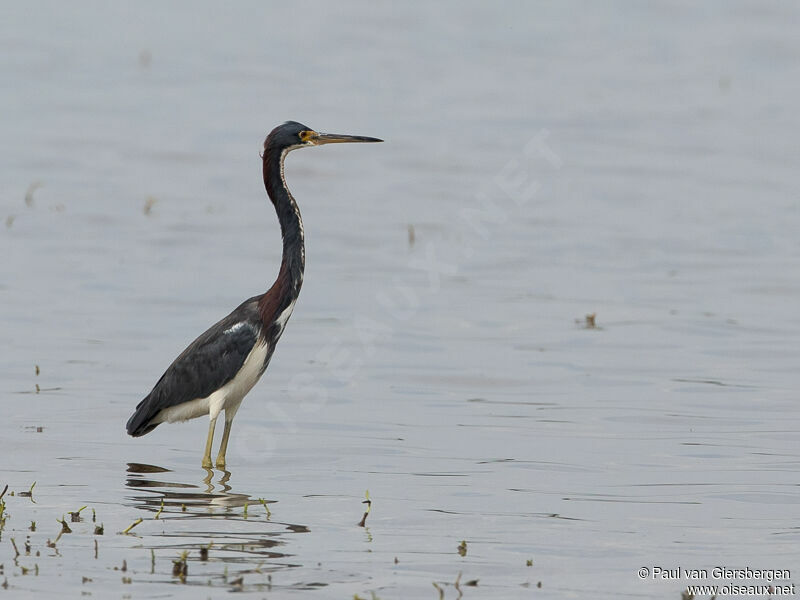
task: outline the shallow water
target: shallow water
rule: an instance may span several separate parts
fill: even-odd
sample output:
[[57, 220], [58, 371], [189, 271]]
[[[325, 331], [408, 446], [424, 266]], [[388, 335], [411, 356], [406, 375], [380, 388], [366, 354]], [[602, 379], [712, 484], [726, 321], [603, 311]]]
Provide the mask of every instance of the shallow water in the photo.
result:
[[[800, 98], [798, 8], [792, 4], [720, 3], [659, 6], [508, 3], [499, 13], [488, 5], [301, 4], [281, 7], [253, 3], [191, 11], [178, 5], [8, 7], [0, 26], [3, 81], [0, 159], [0, 315], [3, 460], [0, 475], [8, 515], [0, 537], [0, 596], [220, 597], [236, 591], [257, 597], [438, 598], [435, 582], [448, 598], [679, 597], [686, 581], [639, 579], [638, 569], [740, 567], [800, 570], [797, 377], [800, 340], [800, 217], [796, 107]], [[205, 421], [161, 427], [140, 440], [126, 437], [123, 423], [183, 346], [244, 299], [267, 288], [278, 269], [280, 246], [275, 218], [264, 198], [257, 152], [268, 129], [287, 118], [324, 130], [383, 137], [382, 146], [331, 147], [291, 154], [285, 171], [305, 219], [308, 265], [303, 293], [265, 378], [249, 395], [235, 422], [227, 473], [200, 469]], [[63, 515], [87, 506], [52, 548]], [[373, 503], [365, 527], [359, 527], [366, 489]], [[185, 550], [187, 575], [172, 573]]]

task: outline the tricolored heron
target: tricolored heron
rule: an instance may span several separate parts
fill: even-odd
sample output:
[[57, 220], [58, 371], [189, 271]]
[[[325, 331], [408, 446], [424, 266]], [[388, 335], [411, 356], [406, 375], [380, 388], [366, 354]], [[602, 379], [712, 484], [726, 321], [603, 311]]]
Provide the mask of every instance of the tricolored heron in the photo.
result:
[[202, 462], [203, 467], [212, 468], [211, 452], [216, 420], [221, 412], [225, 410], [225, 426], [216, 464], [219, 469], [224, 467], [233, 419], [244, 397], [252, 388], [266, 369], [279, 339], [292, 312], [302, 285], [305, 260], [303, 227], [298, 205], [287, 187], [284, 176], [284, 161], [287, 153], [298, 148], [334, 143], [357, 142], [379, 142], [383, 140], [370, 137], [319, 133], [300, 123], [289, 121], [271, 131], [264, 142], [262, 157], [264, 185], [277, 213], [283, 240], [282, 260], [276, 280], [266, 293], [248, 299], [191, 343], [173, 362], [148, 394], [137, 406], [126, 427], [129, 434], [135, 437], [145, 435], [164, 422], [183, 421], [205, 415], [210, 417], [209, 430]]

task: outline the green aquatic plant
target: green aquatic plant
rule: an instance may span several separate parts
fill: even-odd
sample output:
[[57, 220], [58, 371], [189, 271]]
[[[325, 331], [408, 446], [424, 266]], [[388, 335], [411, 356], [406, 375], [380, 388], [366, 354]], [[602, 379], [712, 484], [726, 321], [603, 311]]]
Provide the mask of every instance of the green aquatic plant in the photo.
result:
[[57, 519], [57, 523], [58, 522], [62, 525], [62, 529], [60, 533], [61, 534], [68, 533], [72, 533], [71, 529], [67, 523], [63, 515], [62, 514], [62, 519]]
[[35, 480], [30, 487], [28, 491], [19, 492], [18, 496], [23, 497], [30, 497], [33, 502], [33, 491], [36, 484]]
[[138, 518], [130, 525], [124, 530], [121, 533], [126, 535], [129, 534], [132, 529], [140, 524], [143, 520], [142, 518]]
[[367, 505], [366, 509], [363, 515], [361, 520], [358, 525], [361, 527], [365, 527], [366, 521], [371, 509], [371, 504], [372, 502], [370, 498], [369, 492], [370, 491], [366, 490], [365, 495], [365, 500], [361, 502]]
[[258, 498], [259, 502], [262, 504], [265, 509], [266, 513], [266, 518], [270, 520], [271, 514], [271, 512], [269, 508], [266, 500], [262, 498]]
[[158, 520], [160, 516], [163, 511], [164, 507], [164, 498], [162, 498], [161, 501], [160, 507], [155, 516], [154, 519]]
[[84, 506], [82, 507], [76, 511], [72, 512], [69, 513], [71, 517], [71, 522], [79, 522], [80, 520], [80, 513], [88, 507]]
[[185, 583], [186, 577], [188, 573], [188, 565], [187, 563], [188, 551], [183, 551], [180, 555], [178, 559], [173, 560], [173, 568], [172, 573], [174, 577], [178, 577], [182, 583]]
[[432, 583], [432, 584], [434, 588], [438, 591], [439, 595], [439, 600], [444, 600], [445, 595], [444, 594], [444, 589], [439, 585], [435, 582]]

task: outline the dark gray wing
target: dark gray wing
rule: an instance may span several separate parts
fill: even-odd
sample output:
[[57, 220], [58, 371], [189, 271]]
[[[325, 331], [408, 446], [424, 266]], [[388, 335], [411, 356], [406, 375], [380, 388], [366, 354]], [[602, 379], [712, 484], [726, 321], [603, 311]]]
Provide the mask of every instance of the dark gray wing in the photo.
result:
[[135, 412], [128, 421], [126, 427], [128, 433], [134, 437], [146, 434], [159, 424], [151, 422], [161, 410], [200, 398], [205, 398], [233, 379], [244, 363], [246, 358], [258, 340], [261, 324], [254, 299], [249, 299], [226, 317], [211, 327], [190, 344], [173, 362], [155, 385], [151, 392], [137, 406]]

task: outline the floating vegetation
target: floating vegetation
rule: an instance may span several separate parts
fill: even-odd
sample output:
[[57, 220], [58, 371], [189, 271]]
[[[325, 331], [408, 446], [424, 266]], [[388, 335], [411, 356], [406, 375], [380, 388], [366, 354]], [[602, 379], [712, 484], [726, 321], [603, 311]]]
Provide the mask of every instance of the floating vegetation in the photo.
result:
[[259, 502], [262, 504], [265, 509], [266, 513], [266, 518], [269, 519], [271, 518], [271, 512], [268, 505], [266, 500], [262, 498], [258, 498]]
[[213, 541], [206, 546], [201, 547], [199, 551], [200, 553], [200, 560], [204, 562], [208, 560], [209, 552], [210, 549], [213, 544]]
[[458, 546], [457, 550], [459, 555], [463, 557], [466, 556], [467, 552], [467, 544], [466, 540], [462, 540]]
[[580, 326], [584, 329], [592, 329], [601, 330], [602, 328], [597, 325], [596, 318], [596, 313], [592, 313], [590, 314], [586, 314], [583, 319], [575, 319], [575, 323]]
[[143, 520], [142, 518], [138, 518], [130, 525], [124, 530], [121, 533], [126, 535], [130, 533], [131, 530], [140, 524]]
[[10, 538], [10, 541], [14, 549], [15, 553], [15, 559], [20, 556], [20, 553], [18, 549], [14, 538]]
[[444, 600], [444, 590], [437, 582], [433, 582], [432, 584], [434, 588], [438, 591], [439, 595], [439, 600]]
[[64, 517], [62, 516], [61, 520], [57, 519], [57, 521], [62, 525], [62, 529], [59, 535], [62, 534], [68, 533], [72, 533], [72, 530], [67, 523]]
[[367, 505], [366, 509], [363, 515], [361, 521], [357, 524], [361, 527], [364, 527], [369, 513], [371, 509], [371, 501], [368, 490], [366, 490], [365, 495], [366, 499], [362, 503]]
[[[445, 582], [434, 582], [432, 583], [434, 587], [439, 593], [440, 600], [445, 598], [444, 586], [452, 586], [457, 591], [459, 599], [463, 597], [463, 591], [461, 588], [461, 584], [462, 572], [459, 572], [454, 582], [453, 583]], [[479, 579], [471, 579], [462, 584], [465, 586], [478, 587]]]
[[[29, 497], [33, 500], [33, 490], [36, 484], [35, 480], [32, 485], [30, 487], [28, 491], [23, 491], [17, 494], [21, 497]], [[37, 392], [38, 390], [38, 385], [37, 387]]]
[[178, 559], [173, 560], [173, 566], [172, 573], [173, 577], [178, 577], [182, 583], [186, 583], [186, 577], [188, 574], [188, 567], [187, 562], [188, 552], [184, 550], [181, 554]]
[[0, 495], [0, 531], [2, 531], [5, 525], [8, 515], [6, 512], [6, 506], [5, 502], [3, 498], [8, 489], [8, 485], [5, 485], [4, 489]]
[[71, 522], [80, 522], [81, 520], [80, 513], [88, 507], [84, 506], [82, 507], [76, 511], [72, 512], [69, 513], [71, 518]]
[[[4, 549], [0, 557], [0, 595], [7, 574], [12, 596], [29, 584], [21, 575], [41, 577], [37, 585], [47, 585], [49, 591], [66, 581], [53, 579], [70, 573], [72, 589], [63, 589], [65, 596], [82, 587], [80, 594], [105, 597], [105, 592], [116, 589], [116, 595], [128, 596], [131, 590], [119, 586], [131, 584], [135, 575], [137, 585], [162, 585], [166, 582], [212, 586], [232, 592], [242, 591], [268, 593], [295, 585], [303, 590], [330, 585], [313, 574], [311, 580], [295, 584], [286, 580], [273, 584], [274, 571], [303, 566], [286, 560], [292, 555], [282, 548], [292, 535], [310, 532], [306, 525], [271, 521], [271, 504], [276, 500], [233, 493], [225, 485], [202, 492], [199, 484], [171, 483], [158, 490], [156, 485], [139, 485], [127, 506], [138, 508], [133, 514], [120, 510], [108, 515], [80, 502], [80, 494], [62, 498], [58, 483], [47, 481], [44, 489], [37, 489], [38, 482], [23, 489], [24, 480], [0, 485], [0, 523], [5, 522], [6, 539], [0, 538]], [[110, 521], [111, 532], [132, 537], [111, 539], [104, 547], [104, 557], [99, 556], [100, 536], [104, 535], [104, 525], [97, 517]], [[266, 522], [262, 521], [257, 509], [249, 516], [249, 504], [264, 507]], [[218, 523], [197, 535], [199, 523]], [[365, 491], [364, 502], [367, 516], [371, 507], [369, 493]], [[366, 599], [379, 600], [375, 594], [365, 590], [359, 593]], [[247, 505], [249, 521], [242, 521], [244, 501]], [[149, 527], [135, 529], [144, 521], [151, 522]], [[190, 580], [188, 566], [190, 559], [194, 561]], [[58, 530], [54, 530], [51, 519], [58, 521]], [[185, 509], [184, 515], [178, 512], [178, 507]], [[135, 518], [128, 522], [126, 513]], [[155, 519], [162, 522], [153, 528]], [[175, 538], [188, 540], [175, 543]], [[37, 503], [28, 502], [34, 496]]]

